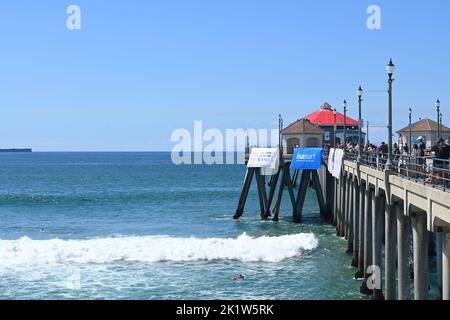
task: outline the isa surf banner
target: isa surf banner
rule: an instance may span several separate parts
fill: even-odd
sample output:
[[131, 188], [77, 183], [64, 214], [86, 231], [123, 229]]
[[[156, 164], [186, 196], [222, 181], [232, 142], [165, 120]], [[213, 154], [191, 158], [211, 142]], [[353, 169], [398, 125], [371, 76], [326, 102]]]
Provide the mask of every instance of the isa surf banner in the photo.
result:
[[294, 150], [294, 154], [293, 155], [291, 164], [290, 169], [298, 170], [316, 170], [320, 169], [323, 153], [323, 148], [299, 148]]

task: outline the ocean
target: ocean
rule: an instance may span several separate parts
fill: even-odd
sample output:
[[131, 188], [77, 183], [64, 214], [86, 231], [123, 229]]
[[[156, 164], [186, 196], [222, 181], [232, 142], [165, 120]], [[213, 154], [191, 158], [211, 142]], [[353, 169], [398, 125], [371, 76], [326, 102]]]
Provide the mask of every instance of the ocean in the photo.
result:
[[[0, 299], [224, 299], [229, 300], [252, 299], [365, 299], [359, 292], [360, 282], [352, 280], [355, 270], [350, 265], [351, 257], [345, 254], [346, 242], [335, 235], [334, 227], [321, 220], [315, 195], [310, 189], [304, 206], [302, 224], [294, 224], [287, 197], [283, 200], [279, 222], [260, 221], [256, 189], [252, 188], [243, 217], [237, 221], [232, 218], [236, 207], [245, 172], [244, 165], [173, 165], [169, 153], [6, 153], [0, 155]], [[245, 274], [245, 280], [237, 281], [232, 278], [238, 274]]]

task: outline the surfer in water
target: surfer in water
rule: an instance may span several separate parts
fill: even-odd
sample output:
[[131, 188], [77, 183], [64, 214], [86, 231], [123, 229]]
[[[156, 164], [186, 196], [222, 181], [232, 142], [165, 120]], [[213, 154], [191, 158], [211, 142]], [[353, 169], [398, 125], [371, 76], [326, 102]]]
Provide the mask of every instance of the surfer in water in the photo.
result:
[[242, 274], [238, 274], [240, 275], [235, 275], [233, 278], [233, 280], [242, 280], [246, 279], [246, 276]]

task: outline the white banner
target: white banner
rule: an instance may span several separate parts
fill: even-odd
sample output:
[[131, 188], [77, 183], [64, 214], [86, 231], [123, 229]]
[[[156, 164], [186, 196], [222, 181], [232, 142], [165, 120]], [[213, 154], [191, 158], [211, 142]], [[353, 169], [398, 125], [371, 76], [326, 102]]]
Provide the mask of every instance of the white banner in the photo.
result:
[[264, 169], [262, 174], [269, 175], [273, 172], [277, 172], [279, 164], [279, 148], [252, 148], [247, 166], [249, 168], [260, 168]]
[[332, 175], [336, 178], [339, 179], [341, 175], [342, 165], [343, 164], [344, 150], [340, 149], [336, 149], [334, 152], [334, 162]]
[[334, 160], [334, 150], [336, 149], [330, 149], [328, 159], [328, 171], [332, 174], [333, 174]]

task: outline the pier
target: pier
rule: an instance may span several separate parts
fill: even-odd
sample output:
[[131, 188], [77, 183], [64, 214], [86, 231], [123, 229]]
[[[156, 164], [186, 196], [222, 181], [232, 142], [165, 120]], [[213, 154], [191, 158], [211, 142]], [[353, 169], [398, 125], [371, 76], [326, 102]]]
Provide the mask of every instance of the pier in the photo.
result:
[[[293, 155], [285, 154], [281, 157], [280, 169], [272, 175], [268, 200], [259, 170], [250, 169], [247, 173], [237, 210], [234, 218], [238, 219], [242, 216], [253, 173], [256, 172], [258, 189], [261, 206], [261, 218], [266, 219], [270, 216], [270, 209], [278, 181], [280, 180], [278, 199], [275, 204], [273, 221], [278, 221], [281, 197], [285, 186], [291, 198], [294, 221], [301, 222], [301, 212], [306, 188], [311, 184], [318, 194], [318, 200], [321, 216], [336, 227], [336, 235], [346, 240], [349, 262], [355, 269], [355, 278], [361, 280], [360, 292], [377, 300], [406, 300], [410, 299], [423, 300], [430, 298], [429, 269], [430, 259], [435, 253], [437, 264], [436, 280], [437, 292], [435, 299], [450, 301], [450, 190], [436, 185], [428, 184], [414, 176], [415, 170], [408, 168], [400, 170], [396, 167], [375, 166], [359, 157], [346, 153], [340, 163], [337, 176], [329, 171], [329, 159], [336, 151], [332, 149], [324, 156], [320, 169], [316, 171], [306, 170], [297, 174], [301, 177], [296, 198], [289, 167]], [[312, 173], [313, 178], [311, 182], [308, 174]], [[281, 174], [283, 179], [278, 179]]]
[[[437, 262], [437, 299], [450, 300], [450, 270], [449, 266], [450, 250], [450, 195], [449, 190], [426, 184], [422, 181], [407, 177], [405, 173], [400, 174], [397, 170], [372, 167], [355, 159], [344, 159], [341, 176], [333, 179], [333, 183], [327, 183], [336, 187], [333, 191], [333, 219], [338, 235], [347, 237], [349, 252], [353, 256], [352, 265], [358, 268], [355, 276], [364, 278], [360, 292], [372, 295], [374, 299], [405, 300], [410, 299], [423, 300], [429, 298], [429, 258], [434, 250]], [[326, 179], [331, 177], [324, 173], [327, 169], [324, 164], [322, 176]], [[411, 273], [409, 262], [412, 258], [413, 266]], [[373, 283], [380, 283], [381, 287], [374, 287]], [[372, 283], [368, 284], [369, 278]]]

